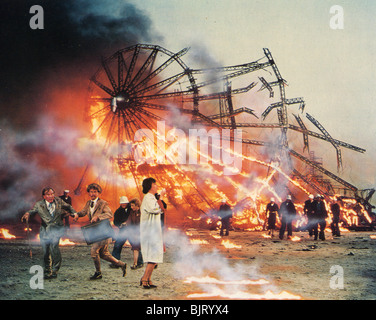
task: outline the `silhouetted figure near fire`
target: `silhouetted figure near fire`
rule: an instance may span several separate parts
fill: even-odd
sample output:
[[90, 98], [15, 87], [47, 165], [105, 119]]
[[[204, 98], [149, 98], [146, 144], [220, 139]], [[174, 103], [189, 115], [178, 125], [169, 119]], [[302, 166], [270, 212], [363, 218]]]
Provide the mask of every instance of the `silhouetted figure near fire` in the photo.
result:
[[221, 219], [221, 225], [220, 236], [224, 236], [222, 235], [228, 236], [231, 222], [232, 214], [232, 210], [230, 206], [226, 203], [226, 199], [223, 199], [218, 211], [218, 215]]
[[307, 228], [310, 237], [317, 233], [317, 223], [318, 223], [315, 217], [315, 207], [316, 203], [314, 199], [314, 195], [310, 193], [309, 198], [309, 199], [305, 201], [304, 207], [303, 209], [305, 214], [307, 218]]
[[[69, 195], [70, 192], [67, 188], [65, 191], [64, 189], [63, 195], [59, 196], [63, 201], [72, 206], [72, 199]], [[66, 215], [63, 220], [64, 220], [65, 227], [69, 229], [70, 227], [69, 215]]]
[[[319, 239], [321, 240], [325, 240], [326, 219], [328, 216], [325, 204], [323, 200], [325, 198], [321, 195], [317, 195], [315, 202], [315, 216], [318, 222], [319, 228], [320, 226]], [[315, 239], [313, 240], [317, 240], [317, 232], [316, 230]]]
[[[112, 256], [119, 260], [120, 260], [121, 256], [121, 252], [124, 245], [127, 239], [127, 221], [130, 214], [130, 207], [128, 198], [125, 196], [121, 196], [119, 202], [120, 206], [116, 210], [114, 214], [113, 224], [118, 228], [118, 233], [116, 237], [115, 242], [113, 247]], [[119, 265], [115, 264], [111, 264], [110, 267], [119, 268]]]
[[281, 226], [279, 234], [279, 238], [282, 240], [283, 239], [286, 228], [287, 228], [288, 237], [286, 238], [291, 239], [292, 237], [292, 223], [294, 219], [295, 221], [296, 215], [296, 210], [295, 206], [292, 201], [290, 195], [288, 195], [285, 201], [281, 204], [279, 212], [279, 216], [281, 220]]
[[277, 213], [279, 212], [279, 208], [277, 204], [275, 203], [275, 199], [273, 198], [272, 197], [270, 201], [267, 205], [266, 209], [267, 225], [268, 223], [267, 229], [269, 232], [268, 234], [272, 237], [274, 236], [274, 232], [275, 228]]
[[61, 253], [59, 247], [60, 238], [64, 235], [64, 230], [63, 219], [67, 212], [74, 214], [76, 213], [72, 206], [63, 201], [59, 197], [55, 197], [55, 191], [50, 187], [45, 187], [42, 191], [43, 200], [37, 202], [32, 209], [24, 214], [21, 220], [28, 222], [29, 218], [37, 214], [41, 217], [40, 238], [40, 242], [42, 246], [44, 266], [44, 279], [52, 279], [57, 277], [57, 274], [61, 266]]
[[340, 237], [339, 220], [340, 222], [340, 206], [339, 204], [340, 200], [338, 197], [335, 202], [331, 204], [332, 219], [331, 228], [333, 237], [334, 236]]

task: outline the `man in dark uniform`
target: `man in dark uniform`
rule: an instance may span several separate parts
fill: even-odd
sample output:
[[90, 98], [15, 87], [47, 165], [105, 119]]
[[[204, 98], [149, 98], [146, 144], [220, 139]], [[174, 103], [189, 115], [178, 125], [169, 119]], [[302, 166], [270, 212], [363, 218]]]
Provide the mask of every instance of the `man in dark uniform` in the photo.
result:
[[[128, 198], [125, 195], [120, 198], [120, 204], [119, 208], [115, 211], [113, 223], [119, 229], [113, 249], [112, 254], [116, 259], [120, 260], [122, 248], [127, 239], [126, 229], [127, 223], [126, 223], [130, 214], [131, 207], [129, 204]], [[110, 267], [117, 267], [119, 266], [111, 264]]]
[[267, 228], [269, 231], [269, 236], [270, 234], [272, 238], [273, 237], [273, 233], [275, 229], [276, 218], [278, 211], [279, 213], [279, 208], [277, 204], [275, 203], [275, 199], [273, 198], [272, 197], [270, 203], [267, 204], [266, 211], [267, 222], [268, 224]]
[[340, 237], [339, 220], [340, 222], [340, 204], [339, 206], [340, 199], [338, 198], [337, 197], [336, 202], [332, 203], [331, 207], [332, 217], [332, 221], [331, 225], [332, 235], [335, 236]]
[[312, 236], [318, 232], [317, 229], [317, 222], [314, 215], [315, 211], [315, 205], [316, 205], [313, 194], [309, 194], [309, 199], [305, 201], [304, 208], [304, 213], [306, 216], [308, 221], [307, 223], [307, 227], [309, 234], [309, 236]]
[[288, 236], [288, 240], [292, 238], [292, 223], [296, 216], [296, 210], [295, 206], [292, 201], [290, 195], [288, 195], [286, 199], [286, 201], [282, 202], [279, 212], [279, 214], [281, 221], [281, 230], [280, 228], [279, 238], [282, 240], [284, 236], [284, 233], [287, 227]]
[[[72, 200], [69, 194], [70, 191], [66, 189], [63, 194], [64, 195], [59, 196], [63, 201], [72, 206]], [[69, 215], [66, 215], [64, 218], [64, 223], [65, 227], [69, 229], [70, 227]]]
[[[326, 219], [328, 216], [324, 201], [323, 202], [324, 198], [322, 195], [317, 195], [315, 207], [315, 217], [317, 218], [318, 224], [320, 228], [319, 237], [320, 240], [325, 240]], [[317, 232], [315, 235], [315, 240], [317, 240]]]
[[222, 235], [228, 236], [229, 234], [230, 224], [230, 220], [232, 217], [232, 211], [230, 206], [226, 203], [226, 199], [223, 199], [218, 211], [218, 215], [221, 219], [221, 225], [220, 236], [224, 236]]

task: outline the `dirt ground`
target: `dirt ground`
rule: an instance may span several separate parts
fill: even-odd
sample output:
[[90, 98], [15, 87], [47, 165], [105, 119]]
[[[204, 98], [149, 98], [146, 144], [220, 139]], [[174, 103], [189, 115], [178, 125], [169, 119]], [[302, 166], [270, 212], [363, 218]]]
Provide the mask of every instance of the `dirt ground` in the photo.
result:
[[[25, 239], [0, 240], [0, 300], [153, 300], [230, 299], [292, 299], [315, 300], [376, 300], [376, 240], [371, 237], [376, 232], [343, 232], [341, 238], [333, 238], [330, 233], [326, 233], [326, 241], [315, 241], [310, 239], [307, 232], [294, 233], [301, 239], [297, 241], [264, 238], [265, 232], [248, 232], [232, 231], [229, 236], [220, 238], [217, 231], [190, 229], [185, 231], [169, 230], [166, 235], [166, 245], [165, 262], [154, 269], [152, 280], [159, 288], [147, 290], [138, 285], [144, 269], [132, 270], [128, 267], [132, 265], [132, 252], [129, 247], [123, 247], [122, 260], [128, 264], [126, 277], [122, 277], [120, 269], [111, 269], [108, 262], [102, 261], [103, 279], [90, 282], [89, 278], [94, 272], [94, 266], [90, 256], [90, 248], [77, 234], [77, 230], [70, 230], [68, 234], [75, 245], [61, 247], [63, 262], [57, 279], [43, 281], [43, 289], [31, 289], [30, 281], [34, 274], [29, 272], [31, 267], [42, 263], [42, 250], [37, 240], [32, 241], [32, 258], [30, 258], [28, 243]], [[216, 278], [217, 284], [190, 282], [186, 280], [208, 276]], [[236, 248], [227, 248], [222, 244], [222, 240], [229, 240]], [[191, 244], [190, 238], [207, 242], [202, 244]], [[246, 280], [245, 284], [229, 282]], [[344, 284], [341, 288], [341, 278]], [[288, 292], [287, 296], [280, 295]]]

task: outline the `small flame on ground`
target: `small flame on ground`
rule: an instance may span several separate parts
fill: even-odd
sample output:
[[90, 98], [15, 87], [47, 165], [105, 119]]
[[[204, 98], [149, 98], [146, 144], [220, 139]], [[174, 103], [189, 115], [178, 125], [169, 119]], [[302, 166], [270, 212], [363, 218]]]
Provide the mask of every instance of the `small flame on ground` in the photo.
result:
[[291, 241], [292, 241], [296, 242], [301, 240], [301, 238], [297, 236], [293, 236], [291, 239]]
[[238, 291], [233, 293], [229, 293], [219, 288], [212, 288], [210, 292], [204, 293], [193, 293], [186, 296], [189, 298], [200, 298], [198, 299], [207, 298], [211, 298], [218, 297], [232, 299], [256, 300], [300, 300], [301, 298], [300, 296], [292, 294], [286, 291], [283, 291], [278, 294], [276, 294], [269, 290], [262, 294], [256, 294], [242, 291]]
[[10, 234], [9, 230], [4, 228], [0, 228], [0, 232], [1, 238], [6, 239], [14, 239], [17, 237], [14, 235]]
[[271, 238], [271, 235], [268, 235], [264, 233], [263, 235], [262, 233], [262, 237], [267, 238]]
[[67, 239], [60, 239], [59, 245], [65, 246], [68, 245], [73, 245], [77, 244], [73, 242], [66, 238]]
[[225, 246], [224, 247], [229, 249], [234, 248], [242, 248], [242, 246], [241, 245], [237, 245], [233, 243], [232, 243], [228, 240], [222, 240], [221, 245]]
[[193, 244], [208, 244], [208, 241], [206, 240], [194, 239], [190, 239], [190, 243]]
[[184, 281], [184, 283], [195, 283], [216, 284], [221, 284], [226, 285], [230, 284], [235, 285], [260, 285], [267, 284], [270, 282], [264, 279], [252, 280], [249, 279], [245, 280], [219, 280], [213, 277], [207, 276], [203, 277], [199, 277], [191, 276], [192, 277], [187, 277]]
[[370, 235], [370, 238], [376, 240], [376, 234], [372, 234], [374, 235]]

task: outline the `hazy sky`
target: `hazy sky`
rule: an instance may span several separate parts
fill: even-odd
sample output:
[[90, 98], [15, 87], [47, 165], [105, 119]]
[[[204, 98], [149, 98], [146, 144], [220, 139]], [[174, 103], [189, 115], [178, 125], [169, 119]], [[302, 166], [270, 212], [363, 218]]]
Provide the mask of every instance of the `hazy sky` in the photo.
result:
[[[376, 5], [375, 1], [279, 0], [235, 0], [231, 1], [217, 0], [133, 0], [132, 2], [151, 19], [153, 31], [161, 37], [159, 44], [174, 52], [190, 45], [192, 51], [196, 47], [203, 47], [211, 57], [225, 66], [253, 61], [263, 56], [262, 48], [266, 47], [270, 49], [282, 75], [290, 85], [286, 88], [287, 98], [303, 97], [306, 103], [306, 111], [315, 117], [328, 131], [335, 138], [356, 145], [367, 150], [366, 155], [342, 149], [343, 161], [347, 179], [361, 189], [375, 187], [375, 163], [376, 153], [374, 140], [376, 136], [375, 80], [376, 26]], [[330, 20], [335, 15], [329, 11], [334, 4], [343, 7], [344, 28], [335, 30], [330, 27]], [[192, 67], [196, 67], [189, 59], [189, 52], [183, 59]], [[335, 152], [333, 148], [333, 159], [335, 163]]]

